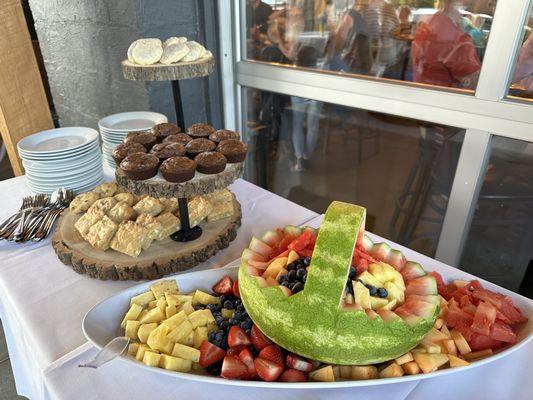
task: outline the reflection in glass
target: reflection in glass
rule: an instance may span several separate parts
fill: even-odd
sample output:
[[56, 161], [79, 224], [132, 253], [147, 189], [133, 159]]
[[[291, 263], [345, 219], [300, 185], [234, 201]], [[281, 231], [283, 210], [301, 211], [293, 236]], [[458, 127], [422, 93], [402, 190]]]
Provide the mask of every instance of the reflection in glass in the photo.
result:
[[333, 200], [353, 202], [367, 207], [367, 226], [369, 230], [432, 256], [435, 252], [465, 131], [454, 127], [438, 126], [424, 122], [330, 104], [308, 99], [252, 89], [245, 90], [247, 126], [246, 137], [250, 147], [248, 158], [248, 180], [321, 214]]
[[509, 93], [510, 96], [533, 99], [533, 3], [528, 20], [528, 24], [524, 28], [524, 37], [519, 52], [511, 82]]
[[[475, 89], [489, 34], [496, 1], [476, 0], [430, 0], [297, 0], [275, 1], [247, 0], [247, 55], [249, 59], [295, 65], [352, 74], [358, 74], [456, 88]], [[303, 65], [297, 62], [301, 49], [312, 48], [316, 53], [316, 65]]]

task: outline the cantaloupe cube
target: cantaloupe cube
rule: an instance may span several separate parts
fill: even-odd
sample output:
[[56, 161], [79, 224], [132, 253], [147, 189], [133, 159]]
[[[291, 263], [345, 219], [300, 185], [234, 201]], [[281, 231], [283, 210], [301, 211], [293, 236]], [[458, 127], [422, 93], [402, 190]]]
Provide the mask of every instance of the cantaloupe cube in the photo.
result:
[[409, 375], [412, 375], [420, 373], [420, 368], [416, 362], [415, 361], [411, 361], [406, 363], [401, 366], [405, 373]]
[[162, 355], [160, 362], [160, 367], [169, 370], [180, 372], [189, 372], [192, 367], [192, 363], [190, 360], [186, 360], [176, 357], [168, 355]]
[[436, 354], [441, 353], [441, 348], [439, 344], [429, 343], [424, 343], [424, 341], [421, 345], [426, 351], [428, 353], [432, 354]]
[[174, 279], [169, 280], [165, 280], [157, 282], [151, 285], [150, 288], [156, 300], [160, 298], [160, 297], [165, 295], [165, 293], [178, 294], [179, 290], [177, 283]]
[[444, 323], [444, 320], [441, 318], [437, 318], [436, 322], [435, 320], [434, 328], [438, 330], [440, 330]]
[[131, 298], [130, 303], [130, 305], [135, 304], [139, 304], [142, 308], [152, 301], [156, 299], [151, 291], [147, 291]]
[[492, 355], [493, 351], [489, 348], [487, 349], [481, 350], [464, 354], [463, 353], [463, 357], [467, 360], [474, 360], [486, 357]]
[[309, 373], [309, 379], [313, 381], [328, 382], [334, 382], [335, 380], [334, 375], [333, 368], [331, 365], [327, 365], [329, 366], [326, 366], [316, 370]]
[[373, 379], [378, 377], [378, 372], [377, 367], [370, 365], [366, 366], [351, 366], [351, 379], [356, 380], [364, 380]]
[[148, 338], [151, 332], [157, 328], [158, 324], [156, 323], [151, 323], [147, 324], [141, 324], [138, 329], [137, 334], [139, 339], [141, 343], [147, 343]]
[[168, 333], [167, 337], [170, 341], [175, 342], [180, 342], [188, 336], [193, 331], [193, 327], [191, 323], [187, 320], [185, 320], [179, 325], [171, 331]]
[[451, 337], [454, 341], [460, 353], [460, 354], [464, 355], [469, 353], [472, 351], [466, 340], [462, 334], [458, 330], [454, 329], [451, 332]]
[[447, 337], [446, 335], [440, 331], [434, 328], [430, 328], [432, 329], [424, 336], [422, 343], [437, 343], [448, 338]]
[[128, 355], [135, 357], [137, 353], [138, 349], [140, 345], [141, 344], [136, 342], [134, 343], [130, 343], [128, 346]]
[[413, 361], [414, 358], [413, 357], [411, 352], [409, 352], [395, 359], [395, 362], [399, 365], [400, 365]]
[[431, 354], [427, 353], [415, 352], [413, 355], [416, 362], [421, 369], [425, 373], [429, 373], [434, 371], [448, 362], [448, 357], [444, 354]]
[[450, 363], [450, 367], [452, 368], [470, 365], [470, 363], [469, 362], [462, 359], [453, 355], [448, 355]]
[[335, 380], [339, 379], [341, 377], [340, 374], [340, 366], [336, 365], [333, 365], [332, 368]]
[[171, 354], [172, 356], [181, 358], [195, 362], [198, 362], [200, 357], [200, 352], [198, 349], [177, 343], [174, 346]]
[[340, 377], [344, 379], [351, 379], [351, 374], [352, 366], [346, 365], [341, 365], [340, 368]]
[[147, 312], [144, 316], [143, 316], [138, 320], [143, 324], [154, 323], [158, 323], [166, 319], [164, 313], [159, 307], [155, 307]]
[[193, 347], [199, 349], [203, 341], [208, 339], [208, 332], [207, 327], [198, 327], [194, 332], [194, 336]]
[[455, 342], [451, 339], [447, 339], [440, 342], [441, 348], [443, 353], [445, 353], [449, 355], [457, 355], [457, 348]]
[[142, 362], [146, 365], [154, 367], [158, 367], [160, 362], [161, 354], [155, 353], [151, 351], [145, 351], [143, 357]]
[[404, 375], [404, 372], [401, 366], [394, 362], [391, 363], [391, 364], [379, 372], [379, 377], [382, 378], [388, 378], [399, 377]]
[[138, 338], [137, 333], [139, 328], [141, 324], [139, 321], [135, 321], [131, 320], [126, 322], [125, 332], [125, 336], [131, 339], [135, 340]]
[[137, 320], [139, 316], [143, 310], [143, 307], [137, 304], [132, 304], [126, 314], [125, 314], [124, 318], [121, 323], [121, 327], [125, 329], [126, 323], [127, 321], [132, 320]]

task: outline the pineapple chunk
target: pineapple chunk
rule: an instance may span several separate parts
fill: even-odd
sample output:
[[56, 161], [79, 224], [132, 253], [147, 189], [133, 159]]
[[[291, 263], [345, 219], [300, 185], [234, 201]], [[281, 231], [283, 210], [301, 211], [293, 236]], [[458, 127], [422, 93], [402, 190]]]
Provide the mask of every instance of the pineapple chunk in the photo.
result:
[[351, 366], [351, 374], [350, 378], [354, 380], [364, 380], [373, 379], [378, 377], [378, 371], [376, 367], [371, 365], [367, 366]]
[[441, 328], [440, 329], [441, 332], [446, 335], [447, 339], [449, 339], [451, 338], [451, 334], [446, 325], [447, 324], [443, 324]]
[[288, 265], [299, 259], [299, 255], [296, 251], [292, 250], [291, 250], [287, 258], [287, 264], [285, 265]]
[[152, 301], [156, 299], [151, 291], [147, 291], [131, 298], [130, 303], [130, 305], [135, 304], [139, 304], [142, 308]]
[[451, 339], [447, 339], [440, 342], [440, 347], [441, 345], [442, 352], [451, 355], [457, 355], [457, 348], [455, 342]]
[[161, 354], [156, 353], [147, 350], [144, 353], [142, 361], [145, 365], [154, 367], [158, 367], [160, 362]]
[[172, 356], [182, 358], [186, 360], [189, 360], [193, 362], [199, 362], [200, 355], [200, 351], [198, 349], [191, 347], [178, 343], [176, 343], [173, 348], [172, 352], [171, 353]]
[[434, 371], [448, 362], [448, 357], [444, 354], [432, 354], [417, 352], [413, 353], [415, 361], [424, 373], [429, 373]]
[[188, 317], [189, 321], [192, 325], [194, 329], [200, 326], [205, 326], [207, 323], [207, 317], [204, 311], [205, 310], [198, 310], [191, 313]]
[[165, 297], [162, 297], [157, 300], [157, 306], [161, 311], [165, 316], [166, 311], [166, 307], [167, 305]]
[[368, 271], [365, 271], [357, 277], [359, 279], [367, 285], [371, 285], [375, 287], [381, 287], [382, 283], [377, 279]]
[[168, 305], [168, 302], [167, 305], [165, 309], [165, 314], [167, 319], [168, 319], [174, 315], [177, 314], [177, 309], [176, 305]]
[[464, 355], [469, 353], [472, 351], [466, 340], [462, 334], [458, 331], [458, 330], [454, 329], [451, 332], [451, 337], [454, 341], [461, 355]]
[[180, 372], [189, 372], [192, 367], [192, 363], [190, 360], [186, 360], [176, 357], [168, 355], [161, 355], [160, 366], [165, 369]]
[[203, 304], [201, 305], [214, 304], [220, 304], [220, 299], [217, 297], [201, 291], [200, 290], [196, 290], [193, 296], [192, 303], [192, 305]]
[[287, 257], [281, 257], [273, 260], [269, 265], [262, 275], [263, 278], [266, 279], [270, 277], [274, 279], [279, 273], [287, 264]]
[[351, 293], [347, 293], [345, 297], [345, 303], [350, 305], [353, 304], [354, 304], [354, 297]]
[[219, 329], [217, 324], [215, 323], [217, 322], [209, 322], [206, 326], [208, 334], [214, 331], [218, 331]]
[[486, 357], [490, 355], [492, 355], [492, 349], [488, 348], [489, 349], [486, 349], [478, 351], [468, 353], [463, 355], [466, 360], [474, 360]]
[[138, 343], [130, 343], [128, 346], [128, 355], [134, 356], [135, 357], [139, 348], [140, 344]]
[[139, 321], [135, 321], [131, 320], [126, 322], [125, 332], [125, 336], [131, 339], [136, 340], [138, 336], [137, 335], [138, 330], [141, 324]]
[[401, 366], [394, 362], [391, 363], [391, 364], [384, 369], [379, 372], [379, 377], [382, 378], [388, 378], [399, 377], [404, 375], [404, 371]]
[[124, 328], [126, 327], [126, 322], [130, 320], [137, 320], [137, 319], [143, 310], [143, 307], [137, 304], [132, 304], [126, 314], [125, 314], [124, 318], [121, 323], [121, 327]]
[[164, 320], [165, 319], [165, 315], [163, 311], [158, 307], [155, 307], [147, 312], [144, 316], [142, 316], [139, 320], [142, 324], [153, 323], [158, 323]]
[[221, 316], [225, 319], [229, 319], [233, 316], [234, 312], [235, 311], [231, 309], [227, 309], [223, 308], [221, 310]]
[[451, 355], [448, 355], [450, 362], [450, 367], [452, 368], [470, 365], [470, 363], [460, 358], [450, 354]]
[[353, 281], [354, 297], [354, 299], [355, 303], [360, 305], [363, 309], [370, 309], [371, 307], [371, 303], [369, 291], [361, 282], [357, 281]]
[[390, 301], [395, 300], [399, 303], [403, 303], [405, 299], [404, 291], [395, 284], [392, 282], [387, 282], [384, 284], [384, 288], [388, 291], [388, 295], [387, 297]]
[[144, 358], [144, 354], [146, 350], [150, 351], [151, 349], [145, 344], [140, 344], [137, 351], [136, 356], [135, 356], [137, 360], [142, 362], [143, 358]]
[[191, 323], [187, 320], [185, 320], [179, 325], [171, 331], [168, 333], [167, 337], [170, 341], [175, 342], [181, 341], [186, 338], [193, 331], [193, 327]]
[[149, 302], [147, 306], [147, 309], [150, 310], [156, 307], [157, 307], [158, 300], [153, 300]]
[[160, 325], [151, 332], [147, 340], [147, 343], [150, 348], [161, 352], [167, 354], [171, 354], [173, 347], [173, 343], [166, 337], [169, 331], [168, 327], [164, 325]]
[[380, 310], [389, 310], [389, 311], [395, 308], [397, 304], [397, 300], [395, 299], [393, 299], [387, 303], [384, 307], [380, 308]]
[[178, 343], [191, 347], [193, 347], [194, 341], [194, 331], [191, 331], [186, 337], [178, 341]]
[[168, 305], [174, 305], [177, 307], [181, 304], [187, 302], [192, 302], [192, 296], [186, 295], [177, 294], [165, 293], [165, 297]]
[[151, 323], [147, 324], [141, 324], [138, 329], [137, 333], [138, 337], [142, 344], [143, 343], [147, 343], [148, 338], [151, 332], [157, 328], [157, 323]]
[[309, 379], [313, 381], [330, 382], [334, 382], [335, 380], [334, 373], [333, 369], [331, 365], [327, 365], [329, 366], [326, 366], [316, 370], [309, 373]]
[[210, 309], [205, 309], [201, 311], [203, 311], [206, 317], [206, 324], [215, 322], [215, 319]]
[[189, 315], [195, 311], [191, 303], [192, 302], [184, 302], [186, 303], [182, 303], [179, 310], [182, 311], [183, 311], [188, 315]]
[[203, 341], [208, 339], [208, 332], [207, 327], [198, 327], [195, 331], [194, 329], [194, 334], [193, 347], [199, 349]]
[[204, 369], [198, 364], [200, 363], [194, 362], [192, 362], [192, 370], [195, 371], [204, 371]]
[[180, 312], [176, 314], [162, 322], [162, 325], [166, 325], [170, 330], [172, 330], [178, 326], [186, 320], [187, 320], [187, 315], [184, 311], [180, 311]]
[[410, 351], [407, 353], [395, 359], [395, 362], [399, 365], [400, 365], [413, 361], [413, 356]]
[[402, 365], [402, 368], [406, 374], [411, 375], [419, 374], [421, 370], [417, 363], [415, 361], [411, 361]]
[[155, 283], [150, 286], [150, 289], [154, 295], [155, 299], [159, 299], [160, 297], [165, 295], [165, 293], [179, 294], [179, 289], [175, 280], [166, 280], [160, 281]]
[[372, 296], [370, 296], [370, 301], [371, 309], [374, 310], [380, 309], [388, 304], [388, 300], [384, 298], [380, 298]]

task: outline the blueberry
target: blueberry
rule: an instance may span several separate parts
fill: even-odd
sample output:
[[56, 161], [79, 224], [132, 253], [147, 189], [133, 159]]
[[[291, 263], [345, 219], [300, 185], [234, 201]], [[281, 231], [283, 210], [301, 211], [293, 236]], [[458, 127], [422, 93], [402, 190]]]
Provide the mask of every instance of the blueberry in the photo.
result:
[[371, 285], [367, 285], [367, 287], [369, 290], [369, 294], [372, 296], [376, 296], [378, 292], [378, 289], [375, 287]]
[[216, 332], [213, 331], [209, 333], [208, 338], [209, 341], [212, 342], [216, 339]]
[[236, 299], [234, 303], [236, 308], [240, 305], [242, 304], [242, 300], [238, 299]]
[[302, 264], [306, 267], [310, 265], [311, 261], [311, 258], [309, 257], [303, 257], [305, 258], [301, 259], [302, 260]]
[[304, 283], [305, 284], [307, 276], [307, 275], [308, 274], [304, 275], [302, 279], [302, 283]]
[[222, 323], [224, 319], [220, 314], [215, 317], [215, 322], [218, 323], [216, 324], [220, 326], [221, 322]]
[[297, 267], [295, 263], [293, 262], [291, 263], [287, 266], [287, 270], [290, 271], [297, 269]]
[[250, 321], [243, 321], [242, 323], [241, 321], [240, 327], [244, 330], [246, 331], [247, 330], [251, 329], [252, 325], [252, 322]]
[[306, 276], [306, 270], [303, 268], [299, 269], [298, 269], [296, 273], [296, 277], [301, 280], [302, 279], [305, 274]]
[[294, 280], [294, 279], [296, 276], [296, 272], [293, 268], [293, 270], [289, 271], [288, 276], [290, 281]]
[[242, 313], [238, 311], [235, 311], [234, 316], [233, 314], [233, 318], [237, 320], [241, 320], [242, 318]]
[[386, 298], [388, 295], [388, 293], [386, 289], [384, 288], [378, 288], [377, 291], [377, 296], [381, 298]]
[[216, 311], [216, 304], [209, 304], [205, 307], [208, 309], [212, 312]]
[[351, 280], [355, 279], [356, 275], [356, 270], [354, 266], [350, 266], [349, 279]]
[[204, 309], [204, 306], [200, 305], [197, 305], [193, 306], [193, 307], [195, 311], [199, 310]]
[[241, 311], [245, 310], [244, 309], [244, 305], [242, 303], [240, 304], [236, 307], [236, 310]]
[[290, 282], [289, 288], [293, 293], [294, 291], [294, 286], [298, 283], [296, 282], [292, 282], [291, 284]]
[[213, 332], [211, 333], [215, 333], [215, 340], [219, 341], [220, 342], [222, 341], [224, 336], [223, 332], [219, 331], [217, 332]]
[[299, 283], [294, 284], [293, 288], [291, 290], [293, 293], [297, 293], [303, 290], [304, 289], [304, 285], [302, 283], [298, 282]]
[[219, 326], [222, 330], [226, 330], [230, 327], [230, 323], [227, 321], [222, 321], [219, 325]]
[[280, 283], [284, 281], [288, 281], [289, 280], [289, 276], [286, 274], [282, 275], [281, 275], [279, 279], [279, 281]]
[[227, 297], [226, 295], [222, 295], [218, 298], [220, 299], [220, 303], [223, 304], [224, 302], [227, 298]]
[[223, 307], [226, 309], [233, 309], [234, 307], [234, 305], [232, 301], [231, 300], [227, 300], [223, 303]]

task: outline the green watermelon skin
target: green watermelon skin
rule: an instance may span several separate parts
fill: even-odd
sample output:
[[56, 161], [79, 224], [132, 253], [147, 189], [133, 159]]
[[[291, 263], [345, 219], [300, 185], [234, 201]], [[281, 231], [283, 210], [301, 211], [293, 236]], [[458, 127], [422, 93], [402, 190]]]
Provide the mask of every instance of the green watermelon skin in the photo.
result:
[[415, 326], [409, 326], [400, 318], [386, 324], [381, 318], [369, 319], [364, 311], [346, 311], [339, 308], [358, 232], [364, 221], [366, 209], [353, 205], [340, 202], [333, 202], [328, 209], [321, 226], [304, 290], [287, 298], [277, 286], [261, 288], [255, 278], [247, 273], [244, 259], [239, 270], [239, 289], [242, 300], [248, 313], [256, 325], [273, 341], [287, 350], [311, 359], [333, 364], [352, 365], [364, 365], [382, 362], [399, 357], [416, 346], [433, 326], [439, 312], [439, 306], [435, 305], [433, 317], [420, 320]]

